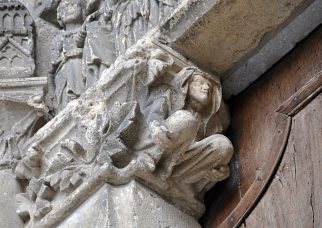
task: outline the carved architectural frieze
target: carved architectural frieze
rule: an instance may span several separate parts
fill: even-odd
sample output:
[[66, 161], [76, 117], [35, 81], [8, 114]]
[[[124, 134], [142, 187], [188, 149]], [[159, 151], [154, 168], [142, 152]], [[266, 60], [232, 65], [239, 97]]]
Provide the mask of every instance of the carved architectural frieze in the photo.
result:
[[16, 162], [21, 158], [21, 150], [24, 144], [35, 132], [38, 127], [37, 124], [39, 120], [48, 111], [43, 101], [44, 93], [44, 89], [47, 84], [47, 77], [34, 77], [35, 66], [34, 51], [34, 24], [29, 12], [24, 5], [17, 1], [1, 1], [0, 4], [0, 104], [1, 108], [0, 119], [0, 168], [5, 167], [14, 167]]
[[225, 107], [222, 101], [220, 83], [217, 78], [201, 71], [183, 59], [179, 59], [176, 54], [155, 44], [148, 39], [144, 39], [131, 48], [108, 69], [103, 74], [95, 86], [86, 91], [79, 99], [71, 102], [51, 121], [36, 133], [24, 149], [22, 159], [15, 171], [18, 178], [29, 180], [27, 191], [18, 197], [20, 204], [19, 213], [25, 221], [30, 218], [30, 224], [41, 226], [56, 224], [106, 182], [117, 185], [126, 183], [134, 179], [144, 184], [158, 193], [189, 214], [199, 217], [203, 211], [202, 197], [205, 192], [217, 182], [226, 178], [229, 174], [228, 163], [232, 155], [233, 149], [229, 140], [221, 134], [226, 117], [221, 115]]
[[30, 15], [30, 14], [23, 4], [17, 1], [2, 1], [0, 4], [0, 74], [1, 74], [0, 78], [22, 78], [34, 76], [35, 65], [34, 58], [34, 32], [33, 20]]
[[[129, 183], [140, 183], [185, 213], [199, 219], [204, 210], [203, 198], [205, 193], [218, 182], [228, 177], [230, 172], [228, 164], [233, 154], [232, 144], [223, 134], [230, 123], [227, 108], [223, 101], [220, 79], [201, 70], [175, 51], [155, 40], [151, 31], [169, 17], [180, 1], [164, 0], [137, 1], [127, 0], [117, 1], [89, 0], [40, 0], [35, 3], [34, 14], [56, 26], [57, 32], [48, 51], [49, 61], [48, 75], [34, 75], [35, 66], [34, 53], [34, 24], [27, 9], [17, 1], [4, 1], [0, 3], [0, 61], [8, 61], [0, 67], [0, 101], [4, 108], [0, 115], [0, 167], [12, 168], [23, 190], [16, 198], [18, 214], [26, 227], [52, 227], [62, 223], [79, 205], [92, 197], [98, 190], [112, 185], [116, 186]], [[115, 213], [115, 209], [110, 209], [109, 213]], [[16, 113], [9, 117], [8, 112]]]

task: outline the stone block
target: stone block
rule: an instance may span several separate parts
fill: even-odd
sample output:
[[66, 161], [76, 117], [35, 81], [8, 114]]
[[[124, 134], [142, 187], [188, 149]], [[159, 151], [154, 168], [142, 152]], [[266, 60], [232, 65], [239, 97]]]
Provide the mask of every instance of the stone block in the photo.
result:
[[56, 227], [61, 228], [94, 228], [98, 227], [115, 228], [150, 228], [196, 228], [200, 227], [196, 220], [190, 216], [185, 214], [164, 200], [154, 192], [143, 186], [135, 181], [132, 181], [126, 185], [116, 186], [106, 184], [102, 187], [79, 207], [59, 225]]

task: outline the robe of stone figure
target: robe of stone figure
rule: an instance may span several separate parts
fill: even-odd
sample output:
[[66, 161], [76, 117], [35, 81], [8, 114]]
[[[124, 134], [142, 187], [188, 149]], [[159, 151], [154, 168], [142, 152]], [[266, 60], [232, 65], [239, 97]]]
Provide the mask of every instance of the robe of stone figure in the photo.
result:
[[150, 29], [159, 25], [166, 18], [170, 15], [173, 10], [178, 4], [179, 0], [121, 0], [113, 6], [113, 12], [114, 10], [113, 19], [113, 23], [115, 27], [116, 33], [116, 49], [118, 55], [123, 54], [128, 48], [134, 44]]
[[83, 49], [77, 47], [76, 42], [77, 32], [65, 32], [56, 43], [55, 46], [58, 48], [52, 51], [55, 52], [51, 54], [59, 57], [55, 60], [52, 61], [57, 63], [57, 68], [55, 72], [53, 72], [55, 76], [55, 93], [57, 105], [57, 110], [60, 111], [73, 99], [79, 97], [84, 90], [85, 90], [85, 86], [81, 68], [82, 64], [82, 60], [81, 58]]
[[99, 78], [105, 69], [108, 69], [114, 62], [116, 58], [115, 47], [115, 39], [114, 34], [113, 25], [110, 19], [103, 14], [101, 14], [98, 19], [86, 25], [86, 37], [84, 45], [83, 58], [83, 66], [82, 64], [83, 71], [83, 75], [85, 75], [85, 84], [86, 88], [93, 86]]

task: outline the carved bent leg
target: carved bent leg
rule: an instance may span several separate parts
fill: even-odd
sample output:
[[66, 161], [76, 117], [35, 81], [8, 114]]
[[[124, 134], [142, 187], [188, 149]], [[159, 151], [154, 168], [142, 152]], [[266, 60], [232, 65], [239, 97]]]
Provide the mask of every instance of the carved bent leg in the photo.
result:
[[175, 167], [173, 172], [173, 176], [178, 178], [187, 184], [197, 184], [197, 189], [202, 190], [206, 185], [208, 186], [211, 182], [213, 186], [213, 184], [226, 178], [229, 176], [229, 169], [228, 164], [232, 156], [233, 152], [233, 147], [230, 141], [226, 137], [222, 135], [217, 134], [206, 138], [200, 141], [193, 144], [185, 154], [183, 161]]
[[[165, 122], [165, 126], [167, 130], [166, 135], [169, 142], [162, 142], [165, 140], [154, 140], [159, 144], [163, 151], [163, 156], [159, 163], [159, 174], [162, 179], [166, 179], [171, 175], [174, 168], [182, 159], [186, 150], [188, 149], [194, 139], [196, 135], [196, 130], [199, 126], [199, 119], [197, 118], [191, 113], [185, 110], [180, 110], [171, 115]], [[154, 130], [152, 138], [157, 138], [158, 134], [156, 133], [162, 134], [162, 131], [157, 132]]]

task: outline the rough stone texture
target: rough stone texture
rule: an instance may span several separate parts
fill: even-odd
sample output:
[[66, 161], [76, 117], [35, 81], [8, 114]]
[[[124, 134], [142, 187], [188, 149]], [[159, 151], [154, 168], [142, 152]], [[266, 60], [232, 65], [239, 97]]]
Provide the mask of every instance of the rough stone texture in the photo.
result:
[[229, 163], [234, 149], [229, 140], [221, 134], [229, 122], [225, 106], [222, 100], [220, 83], [217, 78], [199, 70], [172, 50], [152, 41], [146, 36], [116, 60], [114, 64], [102, 74], [96, 85], [89, 89], [78, 99], [73, 100], [53, 119], [38, 131], [33, 138], [29, 140], [22, 152], [22, 158], [15, 170], [17, 178], [28, 181], [27, 190], [18, 196], [18, 207], [22, 217], [29, 214], [29, 227], [51, 227], [65, 219], [80, 203], [91, 197], [94, 192], [106, 182], [117, 185], [123, 184], [135, 179], [154, 190], [181, 210], [197, 218], [203, 213], [204, 207], [202, 201], [204, 193], [215, 184], [229, 176]]
[[159, 39], [163, 42], [170, 45], [185, 56], [194, 61], [198, 66], [207, 71], [218, 73], [223, 81], [224, 95], [225, 99], [238, 94], [259, 77], [289, 51], [293, 48], [296, 43], [300, 41], [318, 26], [322, 21], [321, 0], [287, 1], [275, 1], [271, 2], [255, 1], [214, 1], [210, 0], [198, 1], [188, 0], [190, 1], [183, 1], [170, 19], [162, 26], [162, 31], [159, 35]]
[[232, 95], [237, 95], [263, 74], [295, 46], [299, 42], [317, 27], [322, 21], [322, 0], [316, 0], [290, 23], [262, 46], [259, 50], [237, 69], [228, 70], [230, 71], [224, 75], [223, 82], [224, 99], [229, 99]]
[[[0, 77], [0, 93], [6, 112], [0, 115], [2, 121], [9, 119], [13, 126], [7, 123], [0, 125], [0, 167], [13, 168], [24, 192], [16, 195], [17, 213], [27, 227], [53, 227], [61, 222], [83, 202], [91, 198], [97, 189], [108, 183], [116, 185], [124, 184], [134, 179], [158, 193], [179, 209], [197, 218], [203, 213], [204, 207], [202, 200], [205, 192], [215, 184], [229, 176], [229, 163], [234, 149], [229, 140], [222, 134], [229, 124], [227, 109], [222, 99], [221, 81], [214, 75], [203, 72], [170, 48], [154, 40], [149, 30], [157, 26], [171, 14], [180, 1], [161, 1], [41, 0], [36, 2], [25, 2], [35, 20], [31, 19], [29, 11], [18, 1], [3, 1], [0, 5], [0, 18], [4, 21], [1, 32], [3, 49], [0, 61], [9, 61], [9, 65], [1, 66], [6, 73]], [[18, 73], [25, 62], [21, 61], [12, 68], [15, 58], [32, 61], [32, 71], [25, 75]], [[124, 205], [129, 203], [137, 207], [135, 198], [114, 199]], [[113, 226], [121, 226], [120, 221], [135, 215], [130, 213], [115, 221]], [[115, 206], [108, 210], [108, 216], [112, 217], [119, 214]], [[37, 54], [36, 75], [34, 53]], [[46, 84], [48, 89], [44, 99], [44, 88]], [[25, 21], [20, 25], [21, 14]], [[36, 33], [41, 40], [34, 40]], [[9, 114], [16, 111], [19, 116]], [[139, 218], [149, 223], [147, 218]]]
[[0, 184], [1, 188], [0, 197], [0, 221], [1, 227], [7, 227], [20, 228], [24, 227], [22, 222], [18, 216], [15, 212], [16, 208], [14, 203], [15, 195], [20, 192], [21, 192], [20, 185], [16, 182], [15, 177], [11, 170], [0, 170]]
[[[159, 196], [149, 189], [134, 181], [133, 181], [128, 184], [119, 186], [113, 186], [106, 184], [99, 189], [91, 198], [86, 201], [70, 216], [62, 223], [57, 226], [59, 228], [92, 228], [96, 227], [117, 228], [129, 227], [134, 228], [144, 228], [152, 227], [161, 228], [197, 228], [201, 226], [191, 217], [185, 214], [170, 204], [165, 201]], [[113, 214], [109, 212], [113, 210]]]
[[[17, 197], [19, 215], [29, 227], [51, 227], [61, 222], [71, 213], [71, 222], [75, 221], [86, 207], [96, 207], [106, 189], [106, 183], [117, 185], [125, 184], [134, 179], [158, 193], [176, 207], [198, 219], [205, 207], [202, 202], [205, 192], [215, 184], [229, 176], [228, 164], [234, 150], [229, 140], [222, 134], [229, 124], [228, 112], [222, 99], [222, 90], [219, 78], [202, 71], [170, 48], [155, 41], [155, 36], [159, 36], [160, 40], [176, 48], [209, 71], [222, 73], [233, 67], [259, 45], [266, 33], [273, 32], [312, 1], [286, 0], [271, 3], [258, 1], [175, 1], [163, 0], [157, 1], [43, 0], [34, 2], [24, 1], [35, 19], [39, 41], [28, 55], [30, 59], [36, 51], [36, 79], [1, 81], [3, 102], [21, 102], [32, 108], [17, 124], [19, 128], [7, 129], [0, 142], [4, 149], [2, 162], [7, 166], [14, 168], [17, 177], [26, 188]], [[145, 204], [136, 204], [139, 187], [132, 187], [130, 197], [107, 198], [109, 222], [116, 226], [123, 220], [129, 221], [130, 226], [144, 226], [152, 221], [136, 217], [133, 211], [122, 210], [122, 215], [119, 209], [130, 203], [137, 213], [145, 214]], [[127, 190], [108, 190], [108, 194], [127, 195]], [[49, 77], [47, 98], [44, 103], [43, 88]], [[160, 32], [156, 27], [171, 15]], [[79, 208], [79, 215], [72, 212], [85, 200], [90, 200]], [[4, 29], [5, 39], [16, 33]], [[92, 223], [105, 221], [94, 221], [85, 214], [84, 219]], [[184, 27], [180, 27], [187, 18], [193, 18]], [[42, 117], [46, 117], [47, 124], [37, 122]], [[17, 73], [8, 68], [11, 75], [19, 77]], [[92, 195], [103, 186], [104, 188], [91, 199]]]
[[[312, 1], [298, 0], [264, 1], [243, 0], [231, 1], [223, 1], [213, 1], [206, 9], [205, 14], [198, 18], [191, 28], [178, 37], [177, 34], [172, 32], [179, 24], [170, 29], [169, 39], [171, 46], [178, 50], [188, 58], [205, 68], [213, 72], [222, 73], [228, 70], [244, 56], [257, 47], [266, 34], [272, 31], [282, 24], [289, 20], [290, 16]], [[192, 8], [198, 2], [192, 1], [188, 1]]]

